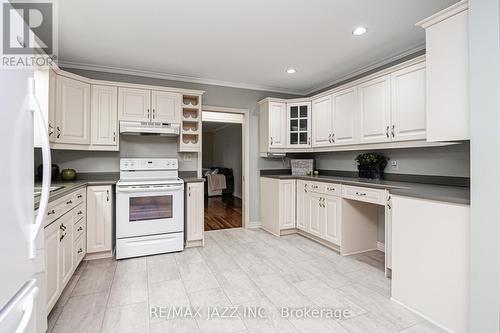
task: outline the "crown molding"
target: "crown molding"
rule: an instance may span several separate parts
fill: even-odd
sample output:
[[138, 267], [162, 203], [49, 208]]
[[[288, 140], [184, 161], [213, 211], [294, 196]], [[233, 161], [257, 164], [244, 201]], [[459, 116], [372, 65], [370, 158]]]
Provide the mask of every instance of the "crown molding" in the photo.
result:
[[373, 62], [361, 68], [351, 72], [333, 81], [331, 81], [320, 86], [317, 86], [310, 89], [302, 92], [303, 95], [307, 96], [311, 96], [324, 89], [331, 87], [335, 85], [353, 78], [359, 75], [362, 75], [370, 71], [397, 61], [420, 51], [425, 50], [425, 42], [421, 42], [401, 51], [380, 60]]
[[297, 95], [305, 95], [303, 90], [278, 87], [246, 83], [227, 81], [219, 80], [190, 76], [157, 72], [123, 68], [119, 67], [108, 66], [60, 60], [58, 62], [58, 66], [64, 68], [69, 68], [119, 74], [129, 75], [160, 79], [211, 85], [259, 91], [265, 91]]

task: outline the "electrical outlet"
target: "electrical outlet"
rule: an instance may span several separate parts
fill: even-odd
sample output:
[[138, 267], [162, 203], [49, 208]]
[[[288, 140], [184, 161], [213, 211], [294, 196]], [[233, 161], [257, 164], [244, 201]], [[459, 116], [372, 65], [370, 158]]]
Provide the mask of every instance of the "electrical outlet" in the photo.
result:
[[391, 160], [391, 170], [396, 171], [400, 170], [399, 169], [399, 165], [397, 160]]
[[193, 154], [191, 153], [184, 153], [183, 160], [185, 162], [191, 162], [193, 159]]

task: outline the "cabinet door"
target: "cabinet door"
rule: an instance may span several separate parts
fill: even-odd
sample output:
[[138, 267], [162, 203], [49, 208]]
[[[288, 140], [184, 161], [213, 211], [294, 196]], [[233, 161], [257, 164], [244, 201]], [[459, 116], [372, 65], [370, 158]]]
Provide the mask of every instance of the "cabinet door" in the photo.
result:
[[59, 259], [60, 255], [59, 236], [59, 228], [60, 224], [55, 222], [44, 229], [45, 245], [45, 258], [46, 280], [46, 288], [47, 314], [51, 310], [57, 301], [62, 288], [61, 288], [59, 276]]
[[279, 187], [279, 221], [280, 229], [284, 229], [295, 228], [296, 223], [295, 219], [296, 203], [295, 204], [296, 196], [296, 184], [295, 180], [280, 180]]
[[426, 72], [425, 63], [420, 63], [395, 72], [391, 76], [391, 84], [392, 122], [391, 133], [393, 141], [417, 140], [426, 138], [426, 94], [425, 90], [426, 82]]
[[309, 193], [308, 197], [309, 199], [309, 207], [310, 211], [309, 226], [308, 232], [318, 237], [322, 237], [322, 229], [321, 224], [324, 218], [324, 209], [322, 206], [322, 195], [314, 193]]
[[186, 196], [186, 209], [187, 241], [203, 240], [204, 226], [204, 184], [200, 182], [198, 183], [188, 183], [186, 187], [187, 187]]
[[359, 139], [359, 109], [357, 88], [356, 87], [348, 89], [336, 93], [332, 95], [333, 114], [333, 131], [332, 140], [335, 145], [345, 145], [358, 143]]
[[307, 231], [308, 227], [308, 217], [309, 213], [308, 208], [309, 204], [307, 196], [308, 190], [307, 183], [302, 180], [297, 180], [297, 199], [296, 203], [297, 207], [297, 214], [296, 218], [297, 224], [297, 228], [301, 230]]
[[329, 146], [333, 143], [332, 139], [333, 129], [332, 97], [332, 96], [329, 95], [312, 101], [312, 147], [320, 147]]
[[117, 87], [97, 85], [92, 85], [92, 114], [91, 118], [92, 122], [92, 139], [91, 141], [92, 145], [96, 145], [117, 146], [117, 135], [118, 131], [117, 124], [117, 101], [118, 89]]
[[324, 228], [323, 238], [328, 241], [340, 246], [341, 244], [341, 197], [337, 197], [328, 195], [324, 197], [324, 214], [323, 218]]
[[390, 76], [388, 75], [360, 84], [358, 90], [359, 98], [361, 132], [360, 143], [366, 143], [387, 142], [391, 140], [390, 135], [390, 125], [391, 121], [390, 116]]
[[310, 116], [311, 102], [306, 102], [304, 103], [291, 103], [287, 104], [287, 148], [306, 148], [311, 147], [311, 131]]
[[56, 80], [57, 89], [56, 96], [56, 137], [55, 141], [58, 143], [79, 144], [90, 144], [90, 84], [85, 83], [80, 81], [62, 76], [58, 76]]
[[63, 288], [70, 279], [73, 273], [74, 269], [73, 242], [73, 217], [71, 213], [68, 213], [61, 218], [59, 233], [60, 251], [60, 284]]
[[112, 250], [112, 217], [111, 186], [89, 186], [87, 189], [87, 253], [103, 252]]
[[152, 107], [151, 120], [154, 122], [180, 123], [182, 110], [181, 108], [182, 98], [182, 94], [178, 93], [165, 92], [161, 91], [152, 91], [151, 96], [152, 103]]
[[151, 95], [151, 91], [143, 89], [123, 88], [118, 88], [118, 120], [139, 121], [150, 121], [150, 113]]
[[286, 148], [286, 104], [277, 102], [269, 102], [269, 135], [270, 141], [269, 148]]
[[[387, 269], [392, 269], [392, 201], [391, 196], [388, 196], [387, 203], [385, 206], [385, 264]], [[388, 275], [387, 272], [386, 270], [386, 275]]]

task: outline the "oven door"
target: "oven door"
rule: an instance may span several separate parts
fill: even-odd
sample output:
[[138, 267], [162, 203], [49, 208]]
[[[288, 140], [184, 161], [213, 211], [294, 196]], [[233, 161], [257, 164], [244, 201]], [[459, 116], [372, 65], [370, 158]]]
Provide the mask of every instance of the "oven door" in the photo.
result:
[[174, 185], [123, 186], [116, 186], [116, 232], [117, 238], [123, 238], [177, 232], [182, 232], [184, 228], [184, 188], [183, 184], [176, 184]]

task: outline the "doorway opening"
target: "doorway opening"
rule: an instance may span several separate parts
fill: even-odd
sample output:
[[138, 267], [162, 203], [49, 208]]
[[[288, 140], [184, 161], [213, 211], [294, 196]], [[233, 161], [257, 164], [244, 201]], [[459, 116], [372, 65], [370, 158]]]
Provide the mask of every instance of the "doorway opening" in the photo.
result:
[[205, 178], [204, 217], [205, 231], [233, 228], [239, 228], [244, 226], [244, 170], [245, 150], [244, 152], [245, 115], [240, 113], [205, 111], [205, 108], [202, 115], [202, 147], [201, 170], [202, 177]]

